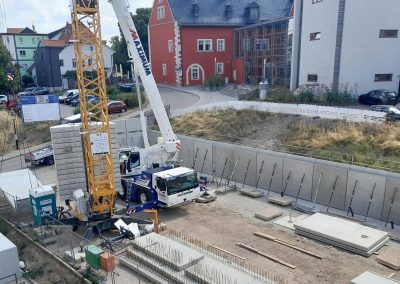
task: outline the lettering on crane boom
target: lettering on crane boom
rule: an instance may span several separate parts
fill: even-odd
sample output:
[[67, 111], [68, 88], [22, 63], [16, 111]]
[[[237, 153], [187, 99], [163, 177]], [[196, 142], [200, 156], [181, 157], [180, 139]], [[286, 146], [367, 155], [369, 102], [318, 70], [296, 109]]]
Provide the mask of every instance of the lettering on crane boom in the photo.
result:
[[142, 65], [147, 76], [151, 74], [151, 70], [148, 62], [144, 51], [139, 38], [137, 34], [134, 30], [130, 29], [131, 35], [133, 40], [139, 56], [141, 60], [142, 64]]

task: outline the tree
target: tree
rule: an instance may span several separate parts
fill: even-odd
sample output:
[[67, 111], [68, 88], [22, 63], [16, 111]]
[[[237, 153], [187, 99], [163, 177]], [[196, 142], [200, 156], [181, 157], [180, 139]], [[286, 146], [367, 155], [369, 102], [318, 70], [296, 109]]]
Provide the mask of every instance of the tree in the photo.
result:
[[[19, 68], [17, 64], [12, 64], [12, 59], [10, 54], [6, 48], [1, 42], [0, 44], [0, 90], [7, 91], [11, 93], [15, 93], [19, 88], [20, 81]], [[7, 78], [7, 74], [12, 74], [14, 79], [12, 80], [14, 81], [9, 81]]]
[[[151, 12], [151, 8], [138, 8], [135, 15], [131, 15], [133, 20], [147, 57], [149, 56], [148, 45], [148, 32], [147, 28], [150, 18]], [[131, 70], [128, 54], [126, 41], [120, 29], [120, 36], [115, 36], [111, 38], [110, 42], [112, 47], [115, 52], [114, 57], [114, 63], [119, 67], [121, 63], [124, 73]]]

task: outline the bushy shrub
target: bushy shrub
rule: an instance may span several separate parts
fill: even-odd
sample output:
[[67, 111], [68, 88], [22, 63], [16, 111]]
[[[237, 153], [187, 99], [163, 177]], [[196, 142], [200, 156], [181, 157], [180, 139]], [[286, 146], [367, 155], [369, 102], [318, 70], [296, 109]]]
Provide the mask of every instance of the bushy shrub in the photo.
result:
[[278, 102], [295, 103], [296, 101], [296, 96], [294, 96], [293, 91], [292, 93], [289, 89], [282, 87], [279, 87], [271, 89], [270, 88], [268, 96], [266, 100], [269, 101], [274, 102]]
[[225, 81], [223, 77], [215, 75], [205, 81], [204, 86], [212, 88], [221, 87], [225, 85]]

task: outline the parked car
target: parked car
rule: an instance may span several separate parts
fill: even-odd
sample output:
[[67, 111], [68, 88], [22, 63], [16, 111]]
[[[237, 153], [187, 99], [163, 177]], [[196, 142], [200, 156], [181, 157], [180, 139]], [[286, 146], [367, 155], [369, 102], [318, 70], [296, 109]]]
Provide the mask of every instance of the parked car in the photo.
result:
[[37, 87], [32, 87], [28, 88], [21, 92], [17, 93], [17, 96], [21, 96], [26, 95], [28, 94], [36, 88]]
[[359, 101], [361, 104], [374, 105], [387, 105], [387, 104], [391, 105], [395, 105], [399, 102], [399, 98], [397, 94], [395, 92], [387, 90], [382, 89], [380, 90], [375, 90], [368, 92], [370, 93], [364, 94], [359, 96]]
[[[94, 97], [87, 102], [92, 103], [90, 104], [94, 105], [99, 103], [99, 97]], [[111, 98], [107, 97], [107, 101], [110, 101], [110, 99]]]
[[8, 99], [6, 103], [6, 107], [9, 111], [10, 110], [12, 109], [17, 110], [18, 105], [18, 101], [17, 98], [13, 97], [9, 99]]
[[64, 99], [64, 103], [68, 105], [70, 105], [73, 100], [79, 100], [79, 94], [77, 93], [71, 96], [69, 96]]
[[121, 112], [125, 112], [127, 111], [127, 107], [125, 103], [121, 101], [110, 101], [107, 106], [108, 108], [108, 112], [110, 113]]
[[[78, 98], [72, 100], [71, 102], [71, 106], [72, 106], [76, 107], [80, 105], [80, 100], [78, 95]], [[86, 97], [86, 101], [88, 102], [95, 97], [91, 95], [87, 95]]]
[[22, 92], [20, 92], [16, 95], [21, 96], [32, 96], [41, 95], [45, 95], [49, 93], [48, 89], [47, 89], [43, 87], [31, 87], [29, 88], [28, 88]]
[[8, 97], [5, 95], [0, 95], [0, 104], [6, 104], [7, 100], [8, 102]]
[[63, 94], [64, 95], [59, 96], [59, 103], [64, 103], [65, 99], [69, 97], [71, 97], [75, 94], [77, 94], [80, 92], [76, 89], [74, 90], [69, 90]]
[[400, 110], [397, 108], [393, 106], [387, 105], [375, 105], [377, 106], [372, 106], [371, 109], [373, 111], [384, 112], [387, 114], [386, 117], [387, 121], [400, 121]]

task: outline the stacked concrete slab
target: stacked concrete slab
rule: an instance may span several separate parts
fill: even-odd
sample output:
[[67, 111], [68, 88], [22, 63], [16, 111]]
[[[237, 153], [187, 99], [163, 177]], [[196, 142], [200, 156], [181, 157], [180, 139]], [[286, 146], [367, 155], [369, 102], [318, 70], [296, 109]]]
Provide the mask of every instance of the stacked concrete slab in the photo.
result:
[[[259, 275], [252, 274], [245, 270], [220, 259], [204, 253], [195, 246], [190, 247], [178, 241], [155, 233], [152, 233], [134, 240], [132, 244], [133, 248], [127, 248], [127, 256], [142, 266], [144, 265], [165, 278], [169, 282], [186, 284], [195, 283], [232, 283], [255, 284], [268, 283], [273, 284], [278, 282], [270, 276], [270, 279], [264, 278]], [[132, 267], [126, 259], [123, 259], [122, 263], [128, 267]]]
[[374, 272], [368, 271], [366, 271], [351, 281], [351, 284], [399, 284], [400, 282], [399, 282], [395, 280], [378, 274]]
[[371, 228], [360, 224], [356, 222], [323, 214], [317, 213], [294, 224], [295, 232], [302, 235], [315, 239], [364, 256], [369, 256], [389, 241], [388, 233], [383, 231]]
[[[66, 124], [64, 125], [55, 126], [50, 128], [57, 176], [58, 184], [58, 193], [60, 200], [72, 199], [72, 195], [75, 190], [80, 189], [86, 190], [87, 186], [86, 179], [86, 174], [81, 133], [81, 124]], [[119, 170], [118, 145], [116, 130], [116, 125], [111, 122], [111, 141], [115, 178], [115, 186], [116, 190], [120, 190], [120, 174]]]

